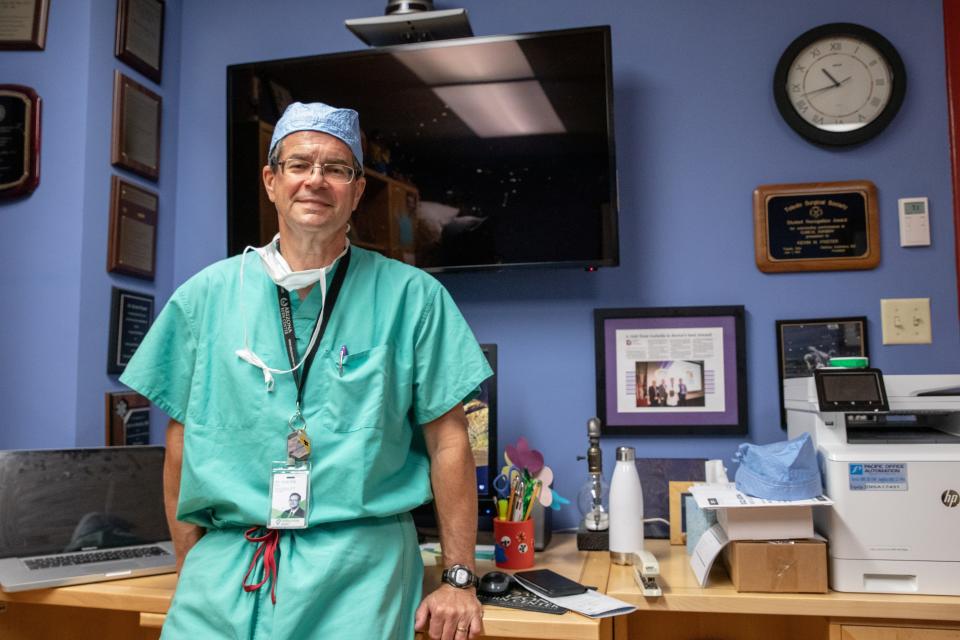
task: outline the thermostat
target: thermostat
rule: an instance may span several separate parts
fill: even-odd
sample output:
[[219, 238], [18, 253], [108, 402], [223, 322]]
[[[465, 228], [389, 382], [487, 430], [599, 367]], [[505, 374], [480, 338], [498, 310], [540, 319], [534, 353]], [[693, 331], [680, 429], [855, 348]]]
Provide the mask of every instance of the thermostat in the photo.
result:
[[898, 199], [900, 236], [900, 243], [901, 247], [918, 246], [927, 246], [931, 244], [930, 235], [928, 201], [927, 197], [916, 197]]

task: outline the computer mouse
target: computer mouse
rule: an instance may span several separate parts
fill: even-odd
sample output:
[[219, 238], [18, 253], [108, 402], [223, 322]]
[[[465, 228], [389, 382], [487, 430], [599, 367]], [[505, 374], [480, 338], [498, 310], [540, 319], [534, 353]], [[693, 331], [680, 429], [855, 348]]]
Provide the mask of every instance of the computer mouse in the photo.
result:
[[498, 571], [490, 571], [483, 575], [479, 583], [478, 590], [488, 594], [502, 594], [509, 590], [512, 579], [511, 575]]

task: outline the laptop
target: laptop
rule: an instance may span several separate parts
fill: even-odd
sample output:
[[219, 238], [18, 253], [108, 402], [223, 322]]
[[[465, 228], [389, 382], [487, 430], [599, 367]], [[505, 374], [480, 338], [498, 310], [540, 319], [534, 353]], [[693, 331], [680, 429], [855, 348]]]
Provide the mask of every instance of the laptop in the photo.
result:
[[9, 592], [86, 583], [175, 571], [175, 559], [164, 512], [162, 478], [164, 448], [159, 446], [132, 446], [83, 449], [0, 451], [0, 589]]

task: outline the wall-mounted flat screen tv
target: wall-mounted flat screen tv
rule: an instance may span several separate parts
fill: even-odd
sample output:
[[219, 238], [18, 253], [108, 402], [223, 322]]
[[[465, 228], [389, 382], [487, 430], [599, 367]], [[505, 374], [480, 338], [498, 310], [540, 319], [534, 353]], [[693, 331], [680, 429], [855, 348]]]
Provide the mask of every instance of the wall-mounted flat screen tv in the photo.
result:
[[509, 36], [477, 37], [228, 66], [228, 250], [233, 256], [247, 245], [265, 245], [277, 230], [276, 211], [264, 193], [260, 177], [275, 122], [291, 101], [318, 101], [359, 111], [364, 138], [366, 191], [351, 224], [351, 242], [432, 272], [538, 266], [616, 266], [619, 260], [617, 224], [618, 208], [612, 108], [611, 40], [608, 26]]

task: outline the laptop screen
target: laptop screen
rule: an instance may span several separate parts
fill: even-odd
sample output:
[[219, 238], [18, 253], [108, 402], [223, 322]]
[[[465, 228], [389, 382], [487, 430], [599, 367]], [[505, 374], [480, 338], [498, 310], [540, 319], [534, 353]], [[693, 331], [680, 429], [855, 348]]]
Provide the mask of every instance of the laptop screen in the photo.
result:
[[58, 450], [0, 451], [0, 557], [27, 556], [154, 543], [169, 540], [163, 505], [162, 474], [164, 448], [156, 446]]

